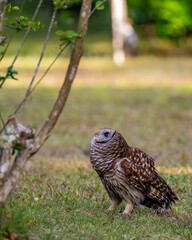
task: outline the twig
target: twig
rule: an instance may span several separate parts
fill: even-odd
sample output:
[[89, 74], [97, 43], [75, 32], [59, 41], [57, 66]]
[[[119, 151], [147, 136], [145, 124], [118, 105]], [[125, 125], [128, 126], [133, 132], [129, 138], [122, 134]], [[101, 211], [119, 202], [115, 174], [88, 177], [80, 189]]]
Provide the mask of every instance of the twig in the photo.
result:
[[3, 119], [1, 112], [0, 114], [0, 118], [4, 127], [5, 123]]
[[17, 31], [13, 30], [10, 36], [7, 44], [4, 51], [3, 52], [2, 57], [1, 55], [0, 62], [1, 62], [4, 57], [9, 46], [14, 34], [14, 33]]
[[29, 97], [32, 86], [35, 79], [40, 65], [46, 49], [48, 42], [48, 41], [50, 37], [51, 30], [56, 16], [57, 11], [56, 7], [53, 12], [51, 20], [47, 33], [43, 46], [39, 60], [35, 70], [34, 74], [27, 90], [25, 95], [23, 99], [16, 110], [14, 114], [18, 115], [22, 109], [28, 97]]
[[28, 35], [32, 27], [32, 25], [40, 8], [43, 0], [40, 0], [34, 13], [30, 24], [26, 32], [25, 33], [25, 34], [20, 44], [19, 48], [15, 57], [11, 65], [13, 68], [13, 66], [19, 55], [21, 50]]
[[59, 52], [55, 58], [51, 63], [47, 69], [40, 78], [37, 82], [33, 87], [30, 92], [29, 95], [29, 97], [32, 93], [40, 83], [46, 75], [51, 68], [55, 62], [60, 56], [63, 52], [69, 45], [69, 43], [67, 43]]
[[[1, 111], [0, 113], [0, 119], [2, 123], [3, 127], [2, 129], [4, 129], [5, 125], [5, 123], [2, 116]], [[1, 129], [0, 132], [1, 134]]]
[[[16, 33], [16, 30], [13, 30], [10, 35], [8, 42], [6, 46], [0, 59], [0, 63], [1, 62], [5, 55], [9, 46], [14, 34]], [[25, 4], [26, 0], [23, 0], [22, 4], [19, 11], [18, 16], [20, 15], [22, 11]]]
[[100, 6], [104, 3], [110, 0], [104, 0], [99, 3], [100, 4], [95, 5], [95, 6], [91, 11], [89, 17], [90, 18], [92, 14], [96, 11], [99, 6]]
[[[17, 51], [15, 58], [14, 58], [12, 63], [10, 67], [13, 68], [14, 64], [16, 61], [25, 42], [26, 39], [32, 27], [32, 25], [34, 21], [41, 6], [43, 0], [40, 0], [34, 13], [30, 24], [26, 32], [25, 33], [23, 38]], [[6, 76], [2, 81], [0, 85], [0, 89], [2, 87], [4, 83], [7, 78]], [[11, 36], [11, 40], [12, 38], [14, 36]], [[8, 45], [10, 42], [9, 40]], [[7, 51], [8, 46], [6, 49]], [[4, 55], [3, 56], [4, 58]]]

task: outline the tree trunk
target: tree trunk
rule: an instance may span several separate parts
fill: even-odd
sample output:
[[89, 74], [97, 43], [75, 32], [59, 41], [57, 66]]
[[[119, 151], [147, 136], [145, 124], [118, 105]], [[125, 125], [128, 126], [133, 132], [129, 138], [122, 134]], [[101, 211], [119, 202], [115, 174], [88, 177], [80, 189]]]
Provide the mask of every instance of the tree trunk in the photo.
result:
[[3, 29], [3, 22], [6, 6], [7, 0], [0, 0], [0, 46], [2, 44], [5, 39], [5, 38], [2, 33]]
[[126, 0], [111, 0], [111, 8], [112, 26], [113, 46], [113, 56], [114, 62], [118, 65], [120, 65], [125, 61], [126, 55], [132, 55], [136, 53], [138, 42], [137, 36], [132, 26], [131, 22], [128, 18], [128, 15], [127, 4]]
[[[0, 139], [3, 144], [0, 148], [0, 204], [4, 205], [8, 196], [14, 188], [25, 165], [28, 159], [37, 152], [44, 143], [53, 129], [64, 107], [66, 102], [74, 79], [76, 74], [83, 51], [83, 44], [84, 40], [87, 30], [88, 25], [88, 21], [90, 14], [92, 0], [83, 0], [79, 18], [78, 27], [78, 32], [81, 33], [81, 37], [77, 38], [74, 45], [65, 79], [61, 88], [57, 99], [50, 113], [48, 118], [40, 130], [38, 134], [35, 135], [34, 130], [21, 124], [15, 115], [11, 116], [8, 120], [0, 134]], [[12, 155], [14, 151], [18, 151], [15, 157]]]

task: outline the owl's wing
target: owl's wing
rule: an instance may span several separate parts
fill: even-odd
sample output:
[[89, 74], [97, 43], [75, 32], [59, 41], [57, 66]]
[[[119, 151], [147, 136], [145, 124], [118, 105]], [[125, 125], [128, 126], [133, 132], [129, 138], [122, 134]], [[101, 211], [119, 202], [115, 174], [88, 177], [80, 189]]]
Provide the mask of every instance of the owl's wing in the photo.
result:
[[152, 182], [153, 177], [155, 169], [154, 166], [154, 159], [139, 149], [137, 148], [132, 148], [131, 154], [128, 155], [127, 158], [123, 158], [121, 162], [121, 168], [123, 169], [125, 176], [134, 187], [143, 192], [146, 191], [148, 184]]
[[130, 155], [126, 158], [124, 158], [121, 162], [121, 167], [123, 170], [125, 174], [125, 178], [137, 189], [143, 193], [146, 197], [153, 200], [153, 201], [168, 205], [171, 203], [169, 202], [174, 202], [178, 199], [171, 189], [163, 179], [159, 176], [154, 167], [154, 159], [139, 149], [134, 149], [134, 150], [131, 155]]

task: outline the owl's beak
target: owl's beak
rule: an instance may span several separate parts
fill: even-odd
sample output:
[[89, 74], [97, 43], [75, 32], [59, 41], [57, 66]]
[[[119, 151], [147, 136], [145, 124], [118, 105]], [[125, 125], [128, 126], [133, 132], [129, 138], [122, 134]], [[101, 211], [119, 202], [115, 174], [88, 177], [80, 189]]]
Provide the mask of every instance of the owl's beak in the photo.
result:
[[98, 135], [99, 134], [99, 130], [98, 129], [95, 133], [95, 135]]

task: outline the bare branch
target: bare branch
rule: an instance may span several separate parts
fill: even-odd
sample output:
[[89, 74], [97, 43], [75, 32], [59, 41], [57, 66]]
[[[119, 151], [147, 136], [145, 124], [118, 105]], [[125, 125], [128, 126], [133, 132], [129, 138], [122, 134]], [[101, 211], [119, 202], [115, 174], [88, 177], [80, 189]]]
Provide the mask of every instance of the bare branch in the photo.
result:
[[80, 38], [76, 38], [71, 57], [70, 61], [65, 78], [65, 79], [59, 93], [59, 95], [48, 118], [48, 119], [42, 127], [37, 136], [35, 142], [34, 151], [37, 151], [46, 140], [48, 137], [51, 131], [54, 127], [60, 115], [67, 100], [74, 78], [75, 78], [78, 67], [83, 51], [83, 43], [86, 33], [88, 25], [88, 19], [89, 19], [92, 0], [83, 0], [82, 7], [80, 13], [78, 25], [78, 31], [76, 32], [80, 32], [82, 37]]
[[69, 45], [69, 43], [68, 43], [62, 48], [61, 48], [59, 52], [55, 58], [51, 63], [49, 66], [37, 82], [31, 90], [29, 94], [29, 97], [32, 93], [40, 83], [49, 71], [53, 65], [63, 52]]
[[30, 94], [31, 89], [34, 81], [35, 79], [40, 65], [43, 57], [49, 40], [52, 27], [55, 20], [56, 15], [57, 11], [56, 7], [53, 12], [51, 20], [47, 33], [43, 46], [39, 60], [35, 70], [34, 74], [27, 90], [23, 100], [22, 101], [19, 105], [14, 114], [18, 115], [24, 106], [25, 103]]
[[0, 114], [0, 119], [2, 123], [4, 129], [5, 123], [2, 116], [1, 111]]

